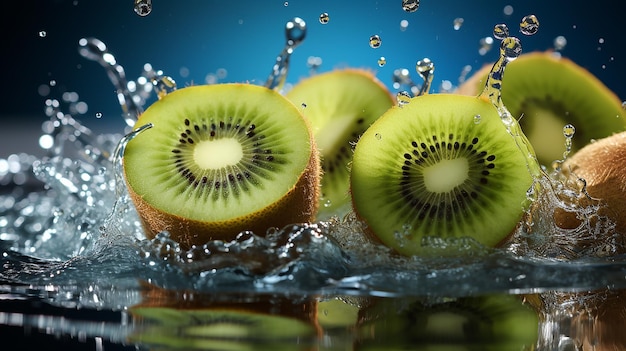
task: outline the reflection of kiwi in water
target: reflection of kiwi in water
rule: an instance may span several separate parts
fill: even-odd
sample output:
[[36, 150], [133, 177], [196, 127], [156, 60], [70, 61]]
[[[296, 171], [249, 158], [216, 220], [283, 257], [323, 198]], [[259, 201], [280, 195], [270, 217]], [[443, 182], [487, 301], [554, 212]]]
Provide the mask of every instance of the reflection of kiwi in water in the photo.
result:
[[421, 241], [426, 237], [457, 238], [470, 236], [485, 246], [496, 246], [511, 234], [522, 217], [528, 204], [527, 193], [533, 182], [527, 167], [528, 160], [506, 129], [493, 105], [479, 98], [459, 95], [435, 94], [413, 98], [407, 105], [392, 108], [373, 124], [361, 137], [355, 148], [351, 174], [351, 190], [355, 212], [367, 225], [367, 230], [388, 246], [405, 255], [428, 253]]
[[[521, 126], [534, 148], [540, 163], [549, 166], [555, 160], [561, 159], [565, 149], [562, 129], [565, 124], [572, 124], [577, 128], [573, 141], [573, 150], [579, 149], [594, 139], [602, 138], [626, 129], [626, 112], [622, 109], [620, 99], [592, 74], [569, 59], [556, 57], [553, 52], [535, 52], [522, 55], [507, 65], [502, 85], [502, 101], [513, 116], [520, 118]], [[482, 91], [491, 66], [485, 66], [477, 72], [459, 88], [458, 94], [477, 95]]]
[[245, 84], [222, 84], [189, 87], [172, 92], [149, 107], [137, 121], [138, 127], [152, 122], [153, 127], [135, 138], [128, 144], [124, 156], [124, 170], [129, 192], [149, 236], [162, 231], [169, 231], [172, 237], [184, 245], [201, 244], [213, 239], [232, 240], [240, 231], [251, 230], [262, 236], [269, 227], [281, 227], [288, 224], [311, 221], [314, 217], [318, 203], [319, 161], [313, 137], [306, 120], [294, 105], [278, 93], [262, 87]]
[[312, 76], [296, 84], [286, 95], [294, 104], [302, 106], [304, 115], [310, 120], [322, 160], [321, 203], [319, 207], [319, 215], [327, 217], [334, 214], [340, 214], [349, 209], [349, 162], [351, 161], [353, 145], [368, 126], [395, 103], [388, 89], [368, 71], [356, 69], [343, 69]]
[[405, 299], [380, 299], [361, 311], [358, 332], [357, 350], [396, 349], [419, 346], [421, 350], [522, 350], [535, 344], [538, 333], [538, 315], [528, 306], [523, 304], [521, 299], [512, 295], [488, 295], [490, 296], [467, 297], [443, 300], [434, 302], [425, 300], [409, 301]]
[[[626, 242], [626, 132], [621, 132], [586, 145], [565, 161], [562, 167], [563, 172], [574, 175], [585, 180], [587, 193], [590, 197], [599, 201], [601, 205], [598, 211], [599, 215], [609, 217], [615, 224], [616, 232], [623, 235]], [[555, 221], [561, 228], [576, 228], [580, 223], [573, 212], [555, 211]], [[582, 194], [579, 199], [581, 207], [591, 205], [592, 201], [586, 194]], [[626, 247], [621, 247], [619, 251], [625, 251]]]
[[320, 330], [317, 320], [317, 301], [313, 298], [272, 294], [250, 294], [233, 292], [225, 294], [207, 293], [200, 293], [192, 291], [176, 291], [164, 289], [143, 282], [142, 299], [140, 304], [131, 307], [129, 311], [135, 325], [141, 326], [128, 339], [159, 350], [169, 349], [184, 350], [190, 349], [205, 350], [243, 350], [254, 349], [291, 350], [295, 345], [299, 345], [299, 349], [307, 350], [317, 340]]

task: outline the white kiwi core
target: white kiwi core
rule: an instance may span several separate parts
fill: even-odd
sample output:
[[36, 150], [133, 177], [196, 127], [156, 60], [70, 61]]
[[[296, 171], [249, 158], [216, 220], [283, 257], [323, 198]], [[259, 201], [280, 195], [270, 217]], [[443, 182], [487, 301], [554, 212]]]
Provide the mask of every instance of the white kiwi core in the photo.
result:
[[424, 182], [427, 189], [432, 192], [437, 193], [445, 193], [451, 191], [456, 187], [462, 184], [468, 177], [469, 166], [466, 158], [457, 158], [453, 159], [444, 159], [433, 165], [424, 168], [423, 172]]
[[198, 166], [204, 169], [219, 169], [228, 166], [236, 165], [243, 158], [243, 150], [241, 145], [235, 138], [220, 138], [222, 139], [210, 140], [205, 140], [198, 143], [195, 147], [193, 153], [193, 159]]

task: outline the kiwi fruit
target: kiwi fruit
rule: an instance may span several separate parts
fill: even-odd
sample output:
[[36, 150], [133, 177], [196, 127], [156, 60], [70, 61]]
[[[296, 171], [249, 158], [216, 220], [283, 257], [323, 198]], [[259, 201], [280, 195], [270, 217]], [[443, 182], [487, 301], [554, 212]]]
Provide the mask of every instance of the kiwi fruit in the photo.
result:
[[534, 160], [526, 154], [521, 152], [515, 139], [506, 129], [493, 105], [481, 98], [452, 94], [431, 94], [412, 98], [405, 106], [392, 108], [370, 126], [358, 141], [354, 151], [351, 174], [351, 194], [355, 213], [366, 225], [366, 231], [387, 246], [404, 255], [426, 255], [430, 250], [423, 243], [426, 238], [437, 237], [445, 239], [470, 238], [487, 247], [497, 246], [510, 236], [529, 207], [527, 192], [534, 182], [527, 165]]
[[318, 219], [324, 219], [337, 214], [342, 215], [350, 210], [349, 182], [349, 166], [352, 156], [353, 145], [364, 131], [387, 110], [394, 105], [394, 99], [390, 92], [369, 70], [347, 68], [335, 70], [311, 76], [297, 83], [285, 96], [302, 109], [302, 113], [310, 120], [322, 160], [321, 166], [322, 170], [321, 191]]
[[[562, 170], [567, 176], [571, 175], [584, 179], [586, 184], [585, 192], [581, 194], [578, 200], [580, 206], [588, 206], [595, 200], [600, 202], [598, 215], [605, 216], [615, 223], [615, 231], [626, 239], [626, 132], [622, 132], [601, 139], [586, 145], [570, 157], [566, 159], [562, 166]], [[575, 228], [581, 223], [574, 213], [563, 211], [555, 211], [555, 223], [562, 228]], [[620, 251], [625, 251], [626, 247], [622, 247]]]
[[[562, 159], [565, 149], [562, 129], [565, 124], [573, 124], [577, 129], [572, 141], [572, 151], [577, 150], [595, 139], [603, 138], [626, 129], [626, 112], [622, 107], [619, 97], [588, 71], [571, 60], [548, 51], [523, 54], [508, 64], [502, 86], [502, 101], [509, 111], [516, 117], [535, 150], [538, 159], [541, 164], [550, 166], [553, 161]], [[460, 86], [456, 93], [470, 95], [479, 95], [483, 89], [492, 65], [485, 65]]]
[[240, 231], [251, 231], [264, 236], [268, 228], [314, 220], [318, 204], [320, 175], [319, 157], [310, 125], [294, 104], [273, 90], [249, 84], [231, 83], [227, 84], [190, 86], [168, 94], [150, 106], [138, 119], [136, 126], [154, 125], [128, 143], [123, 159], [124, 174], [129, 194], [135, 206], [149, 238], [165, 230], [183, 246], [203, 244], [210, 240], [233, 240]]
[[396, 299], [380, 298], [369, 306], [360, 311], [359, 317], [357, 350], [396, 350], [412, 349], [419, 344], [420, 350], [522, 350], [535, 344], [537, 340], [539, 320], [538, 314], [518, 297], [513, 295], [486, 295], [457, 298], [412, 298]]

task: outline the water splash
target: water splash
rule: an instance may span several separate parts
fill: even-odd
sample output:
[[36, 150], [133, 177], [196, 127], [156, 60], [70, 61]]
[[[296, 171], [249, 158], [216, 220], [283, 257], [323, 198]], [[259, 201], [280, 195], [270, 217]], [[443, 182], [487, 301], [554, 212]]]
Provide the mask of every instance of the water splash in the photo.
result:
[[428, 93], [432, 84], [432, 79], [433, 81], [435, 67], [433, 62], [429, 58], [425, 58], [416, 62], [416, 70], [424, 82], [417, 95], [424, 95]]
[[289, 68], [289, 60], [295, 48], [302, 43], [306, 36], [306, 32], [307, 30], [305, 21], [298, 17], [295, 17], [286, 23], [285, 28], [286, 41], [285, 46], [281, 52], [277, 57], [271, 73], [266, 82], [265, 87], [278, 91], [281, 91], [285, 83]]
[[117, 95], [118, 101], [122, 109], [124, 119], [130, 128], [134, 125], [139, 115], [143, 112], [143, 108], [137, 104], [128, 88], [128, 81], [123, 67], [118, 64], [114, 56], [108, 50], [105, 44], [97, 38], [81, 38], [79, 41], [79, 52], [83, 57], [97, 62], [106, 69], [109, 78], [117, 90]]

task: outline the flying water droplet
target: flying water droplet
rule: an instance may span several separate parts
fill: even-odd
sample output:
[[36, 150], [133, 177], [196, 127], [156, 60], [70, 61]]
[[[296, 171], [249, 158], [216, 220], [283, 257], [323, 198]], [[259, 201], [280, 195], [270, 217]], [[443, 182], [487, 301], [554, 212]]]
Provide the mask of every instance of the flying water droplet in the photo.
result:
[[128, 83], [125, 72], [122, 66], [117, 63], [115, 58], [108, 50], [105, 44], [97, 38], [83, 38], [79, 40], [79, 51], [80, 55], [87, 59], [97, 62], [106, 69], [109, 78], [117, 90], [117, 97], [123, 112], [123, 116], [128, 126], [132, 127], [143, 110], [135, 101], [131, 93], [128, 88]]
[[100, 112], [96, 112], [95, 115], [96, 118], [99, 119], [103, 117], [103, 114]]
[[553, 46], [554, 44], [554, 49], [557, 51], [563, 50], [567, 44], [567, 39], [563, 36], [558, 36], [554, 39]]
[[135, 0], [134, 5], [134, 10], [136, 14], [142, 17], [144, 17], [150, 14], [152, 10], [152, 0]]
[[40, 36], [38, 37], [45, 38], [47, 36], [47, 32], [43, 30], [41, 30], [42, 31], [39, 31], [38, 35]]
[[509, 30], [506, 24], [497, 24], [494, 28], [493, 33], [494, 37], [499, 40], [502, 40], [509, 36]]
[[371, 35], [369, 39], [369, 44], [371, 48], [375, 48], [375, 49], [380, 47], [382, 43], [382, 41], [379, 35]]
[[536, 16], [534, 15], [528, 15], [524, 17], [523, 18], [520, 24], [520, 32], [524, 34], [525, 35], [534, 35], [538, 30], [539, 26], [539, 22]]
[[411, 101], [411, 95], [406, 91], [401, 91], [396, 94], [396, 99], [399, 107], [402, 107], [407, 104]]
[[400, 29], [401, 31], [405, 31], [408, 27], [409, 23], [408, 20], [404, 19], [400, 21]]
[[434, 64], [429, 58], [425, 58], [416, 62], [416, 69], [417, 73], [421, 76], [424, 82], [418, 94], [419, 95], [423, 95], [428, 94], [432, 83], [433, 75], [435, 68]]
[[280, 92], [284, 86], [289, 68], [289, 61], [294, 49], [306, 38], [306, 25], [305, 21], [298, 17], [295, 17], [286, 23], [285, 27], [286, 43], [284, 48], [278, 56], [270, 74], [265, 84], [266, 87]]
[[420, 3], [420, 1], [418, 0], [402, 0], [402, 7], [405, 12], [411, 13], [417, 11], [419, 7]]
[[386, 65], [386, 58], [383, 56], [381, 56], [378, 60], [377, 62], [380, 68], [381, 67], [382, 67]]
[[459, 18], [455, 18], [453, 22], [453, 29], [457, 31], [461, 28], [464, 22], [464, 18], [458, 17]]
[[493, 43], [493, 38], [491, 37], [485, 37], [479, 40], [479, 49], [478, 51], [481, 56], [483, 56], [488, 52], [491, 50]]
[[319, 22], [322, 24], [326, 24], [329, 23], [330, 18], [328, 13], [324, 12], [325, 13], [320, 14], [319, 18]]
[[571, 152], [572, 148], [572, 140], [574, 136], [575, 132], [575, 127], [571, 124], [566, 124], [563, 128], [563, 134], [565, 138], [565, 150], [563, 154], [563, 161], [566, 159]]

